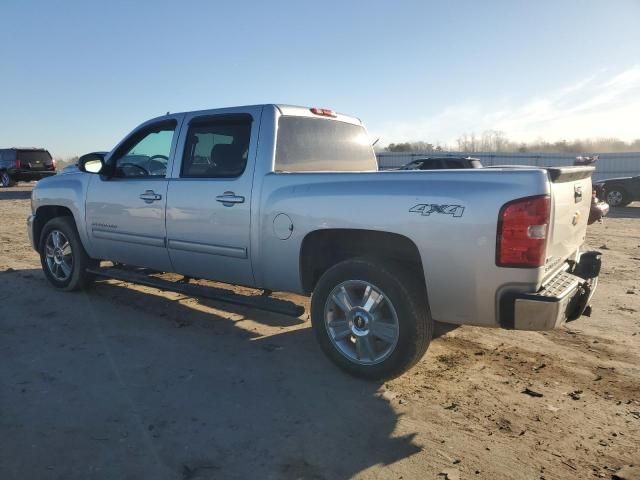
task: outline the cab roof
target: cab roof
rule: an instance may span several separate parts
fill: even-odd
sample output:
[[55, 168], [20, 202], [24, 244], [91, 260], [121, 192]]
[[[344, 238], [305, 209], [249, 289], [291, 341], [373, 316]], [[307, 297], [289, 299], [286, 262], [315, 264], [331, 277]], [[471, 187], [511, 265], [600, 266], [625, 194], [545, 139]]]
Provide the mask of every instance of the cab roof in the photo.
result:
[[[313, 113], [313, 110], [317, 110], [330, 111], [324, 108], [310, 107], [282, 104], [257, 104], [251, 105], [228, 107], [180, 112], [174, 112], [177, 114], [187, 114], [200, 113], [204, 114], [229, 113], [250, 109], [270, 107], [276, 110], [283, 116], [301, 116], [313, 118], [321, 118], [349, 123], [358, 125], [362, 125], [361, 120], [355, 117], [331, 111], [333, 115], [329, 116]], [[158, 120], [163, 117], [157, 117]]]

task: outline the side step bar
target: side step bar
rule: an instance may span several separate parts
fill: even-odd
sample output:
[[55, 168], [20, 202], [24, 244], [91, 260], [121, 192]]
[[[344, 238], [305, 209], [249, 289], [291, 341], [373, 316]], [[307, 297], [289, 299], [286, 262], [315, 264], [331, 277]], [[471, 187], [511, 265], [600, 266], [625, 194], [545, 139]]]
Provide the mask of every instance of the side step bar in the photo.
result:
[[228, 290], [205, 286], [173, 282], [134, 271], [127, 270], [116, 267], [98, 268], [87, 268], [88, 272], [98, 276], [147, 286], [164, 290], [171, 291], [194, 297], [200, 297], [222, 302], [263, 310], [288, 316], [299, 317], [304, 314], [305, 308], [290, 301], [268, 297], [240, 295]]

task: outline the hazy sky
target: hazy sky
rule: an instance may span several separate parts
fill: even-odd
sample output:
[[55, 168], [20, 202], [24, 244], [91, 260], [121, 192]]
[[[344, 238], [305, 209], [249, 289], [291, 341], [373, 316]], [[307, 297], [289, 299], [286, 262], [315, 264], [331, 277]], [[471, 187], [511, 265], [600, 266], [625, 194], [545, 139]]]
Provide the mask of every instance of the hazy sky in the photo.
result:
[[613, 136], [628, 140], [640, 137], [640, 2], [631, 0], [521, 1], [272, 1], [58, 1], [0, 0], [0, 146], [44, 146], [60, 157], [110, 148], [141, 121], [167, 112], [271, 102], [329, 107], [361, 118], [381, 143], [410, 140], [453, 143], [461, 133], [497, 128], [515, 140]]

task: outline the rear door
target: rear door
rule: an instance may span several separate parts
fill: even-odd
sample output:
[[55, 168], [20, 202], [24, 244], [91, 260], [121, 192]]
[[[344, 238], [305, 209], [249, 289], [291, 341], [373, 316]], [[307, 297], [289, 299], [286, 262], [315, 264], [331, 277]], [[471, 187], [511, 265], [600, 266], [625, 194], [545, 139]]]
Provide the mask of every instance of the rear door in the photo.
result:
[[429, 170], [442, 169], [443, 167], [441, 161], [438, 159], [425, 159], [427, 160], [423, 160], [421, 166], [420, 165], [420, 170]]
[[169, 185], [166, 222], [168, 247], [170, 258], [176, 272], [190, 276], [252, 286], [254, 280], [250, 258], [251, 196], [261, 107], [227, 113], [208, 115], [200, 113], [190, 114], [186, 117], [179, 145], [181, 161], [175, 165]]
[[636, 176], [631, 178], [631, 191], [630, 193], [631, 197], [634, 201], [640, 199], [640, 176]]
[[112, 178], [92, 174], [86, 197], [86, 224], [91, 242], [92, 256], [137, 266], [153, 268], [162, 271], [172, 271], [166, 244], [165, 213], [167, 195], [168, 175], [175, 153], [181, 114], [160, 121], [146, 124], [135, 131], [114, 150], [107, 161], [116, 168]]
[[454, 159], [444, 159], [443, 161], [445, 170], [446, 169], [461, 169], [465, 168], [466, 160]]

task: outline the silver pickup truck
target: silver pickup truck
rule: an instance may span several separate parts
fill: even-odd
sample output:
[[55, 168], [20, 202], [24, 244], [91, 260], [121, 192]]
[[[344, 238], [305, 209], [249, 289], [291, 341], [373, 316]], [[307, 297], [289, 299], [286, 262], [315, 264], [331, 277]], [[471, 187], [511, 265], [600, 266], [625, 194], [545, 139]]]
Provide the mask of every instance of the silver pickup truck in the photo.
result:
[[142, 123], [110, 152], [84, 155], [77, 170], [40, 181], [32, 193], [32, 211], [27, 228], [49, 282], [64, 291], [89, 286], [100, 260], [265, 289], [311, 295], [311, 321], [320, 346], [334, 362], [352, 374], [373, 379], [388, 378], [404, 372], [423, 356], [431, 339], [434, 321], [525, 330], [553, 329], [588, 312], [600, 268], [599, 252], [582, 252], [591, 200], [591, 167], [541, 168], [525, 167], [421, 171], [380, 171], [363, 125], [358, 119], [327, 110], [273, 104], [170, 114]]

